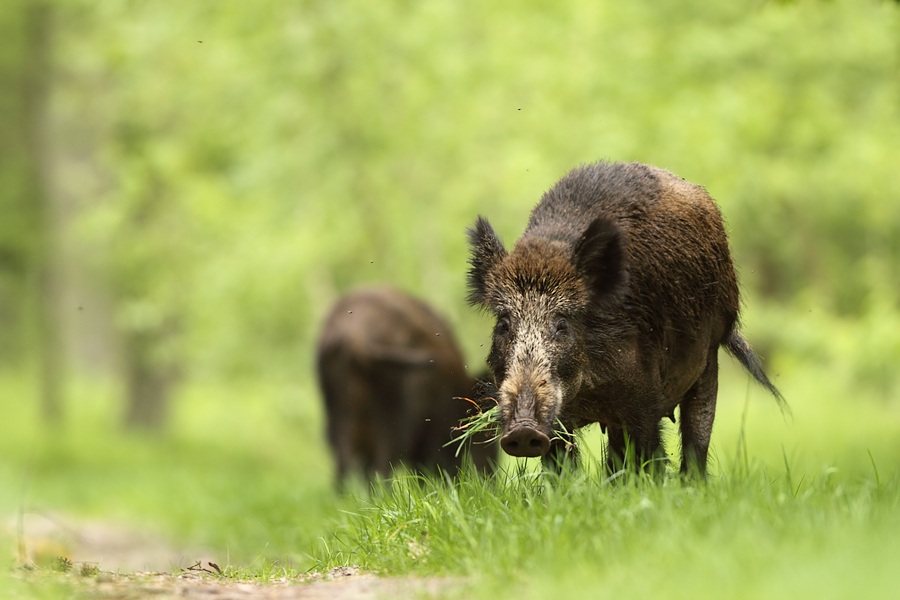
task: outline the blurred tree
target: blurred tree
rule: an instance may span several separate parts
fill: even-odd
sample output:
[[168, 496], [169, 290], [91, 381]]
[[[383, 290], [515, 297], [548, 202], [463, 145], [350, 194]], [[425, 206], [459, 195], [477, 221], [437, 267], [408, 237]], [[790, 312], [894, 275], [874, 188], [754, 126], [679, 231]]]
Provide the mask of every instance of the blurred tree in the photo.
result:
[[[0, 300], [0, 304], [15, 320], [32, 322], [40, 377], [41, 410], [46, 421], [58, 425], [63, 419], [63, 354], [59, 303], [62, 272], [59, 262], [57, 208], [50, 181], [53, 176], [52, 158], [48, 146], [50, 93], [53, 75], [52, 67], [54, 22], [52, 4], [48, 2], [15, 0], [5, 4], [0, 14], [0, 26], [4, 31], [4, 56], [13, 58], [4, 62], [3, 76], [7, 84], [5, 102], [5, 132], [0, 148], [2, 179], [10, 184], [4, 187], [0, 200], [5, 209], [3, 230], [0, 236], [0, 255], [6, 274], [8, 296]], [[12, 352], [24, 355], [27, 347], [21, 338]]]
[[110, 287], [115, 314], [114, 319], [121, 342], [126, 401], [124, 421], [126, 426], [160, 432], [167, 423], [173, 386], [178, 378], [177, 332], [191, 289], [190, 275], [197, 262], [189, 251], [193, 233], [183, 206], [187, 200], [177, 194], [177, 180], [166, 173], [160, 157], [164, 150], [167, 125], [154, 126], [154, 118], [141, 113], [139, 104], [134, 103], [131, 110], [115, 114], [108, 149], [119, 168], [109, 174], [114, 184], [100, 205], [107, 220], [96, 240], [106, 252], [101, 264]]
[[24, 112], [23, 117], [25, 149], [27, 156], [26, 170], [27, 188], [38, 215], [38, 237], [42, 242], [36, 257], [35, 271], [37, 324], [37, 337], [43, 414], [48, 422], [59, 423], [63, 416], [63, 395], [62, 334], [58, 306], [61, 295], [61, 280], [62, 276], [57, 243], [58, 231], [56, 220], [57, 209], [50, 182], [52, 175], [52, 162], [48, 146], [49, 126], [49, 101], [52, 78], [53, 8], [49, 2], [35, 0], [25, 3], [25, 23], [26, 41], [23, 64], [24, 76]]
[[22, 57], [24, 50], [24, 12], [20, 2], [0, 5], [0, 82], [0, 110], [3, 126], [0, 136], [0, 246], [0, 323], [4, 324], [0, 338], [0, 357], [6, 363], [19, 362], [25, 351], [24, 336], [24, 299], [29, 270], [36, 248], [37, 214], [25, 191], [26, 181], [23, 172], [25, 162], [23, 112], [23, 78]]

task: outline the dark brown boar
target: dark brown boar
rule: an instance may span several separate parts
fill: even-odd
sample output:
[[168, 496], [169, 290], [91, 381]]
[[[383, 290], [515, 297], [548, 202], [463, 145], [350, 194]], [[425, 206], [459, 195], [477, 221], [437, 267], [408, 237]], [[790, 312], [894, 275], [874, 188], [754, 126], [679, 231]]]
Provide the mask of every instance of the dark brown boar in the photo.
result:
[[[375, 472], [388, 477], [392, 467], [402, 463], [416, 470], [454, 472], [461, 466], [463, 453], [456, 457], [456, 445], [444, 447], [452, 438], [451, 430], [473, 405], [456, 397], [471, 397], [478, 383], [467, 372], [462, 355], [448, 326], [425, 303], [391, 288], [368, 288], [351, 292], [336, 303], [328, 316], [319, 340], [317, 354], [318, 377], [326, 408], [328, 440], [336, 456], [338, 484], [343, 481], [352, 467], [358, 465], [369, 479]], [[491, 469], [491, 452], [496, 456], [496, 445], [473, 444], [469, 449], [474, 465], [481, 470]]]
[[566, 446], [558, 433], [598, 422], [608, 434], [607, 459], [609, 469], [618, 469], [626, 458], [626, 439], [633, 441], [638, 465], [662, 457], [659, 423], [680, 405], [681, 471], [704, 474], [717, 397], [718, 348], [722, 346], [783, 404], [783, 398], [767, 378], [757, 358], [738, 332], [739, 291], [720, 210], [704, 189], [663, 170], [643, 164], [600, 163], [575, 168], [547, 192], [532, 212], [524, 233], [509, 254], [488, 222], [480, 216], [469, 232], [471, 253], [469, 276], [470, 302], [488, 309], [497, 317], [488, 362], [499, 389], [502, 431], [501, 447], [512, 456], [543, 456], [552, 465], [557, 464]]

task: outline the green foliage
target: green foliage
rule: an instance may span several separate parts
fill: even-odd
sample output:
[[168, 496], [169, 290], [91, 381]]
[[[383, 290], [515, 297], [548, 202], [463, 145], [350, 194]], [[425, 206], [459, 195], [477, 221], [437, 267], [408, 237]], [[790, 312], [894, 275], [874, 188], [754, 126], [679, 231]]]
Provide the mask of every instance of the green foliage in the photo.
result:
[[[786, 305], [802, 315], [811, 297], [826, 311], [858, 318], [878, 303], [896, 309], [900, 254], [894, 153], [900, 100], [896, 5], [880, 2], [706, 4], [690, 2], [484, 4], [472, 2], [216, 2], [58, 2], [56, 111], [62, 148], [90, 158], [95, 184], [73, 177], [70, 193], [79, 199], [78, 241], [114, 294], [117, 325], [128, 332], [172, 322], [175, 343], [162, 353], [175, 357], [189, 372], [234, 376], [303, 377], [319, 319], [338, 293], [365, 282], [390, 282], [426, 297], [460, 329], [467, 356], [480, 363], [486, 322], [463, 305], [466, 252], [463, 230], [480, 213], [490, 217], [509, 243], [521, 231], [530, 208], [556, 179], [577, 163], [599, 159], [650, 161], [706, 186], [724, 207], [745, 287], [756, 294], [748, 313]], [[763, 344], [777, 346], [783, 342], [777, 334]]]

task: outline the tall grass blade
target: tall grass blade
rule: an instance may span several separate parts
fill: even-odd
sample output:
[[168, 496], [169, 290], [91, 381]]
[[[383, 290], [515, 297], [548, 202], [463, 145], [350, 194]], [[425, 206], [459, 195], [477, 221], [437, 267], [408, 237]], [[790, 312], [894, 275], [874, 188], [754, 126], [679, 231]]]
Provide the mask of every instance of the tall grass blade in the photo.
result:
[[877, 467], [870, 449], [867, 449], [867, 453], [870, 459], [874, 473], [876, 482], [876, 487], [880, 487], [880, 479]]

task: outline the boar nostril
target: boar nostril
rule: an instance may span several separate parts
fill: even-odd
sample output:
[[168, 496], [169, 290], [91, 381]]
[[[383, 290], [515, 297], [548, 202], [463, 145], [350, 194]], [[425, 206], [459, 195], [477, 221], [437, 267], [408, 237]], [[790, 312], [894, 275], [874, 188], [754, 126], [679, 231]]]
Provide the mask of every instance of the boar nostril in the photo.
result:
[[546, 453], [550, 445], [548, 436], [537, 430], [530, 427], [518, 427], [511, 430], [501, 438], [501, 446], [504, 451], [511, 456], [524, 457], [534, 457], [541, 456]]

